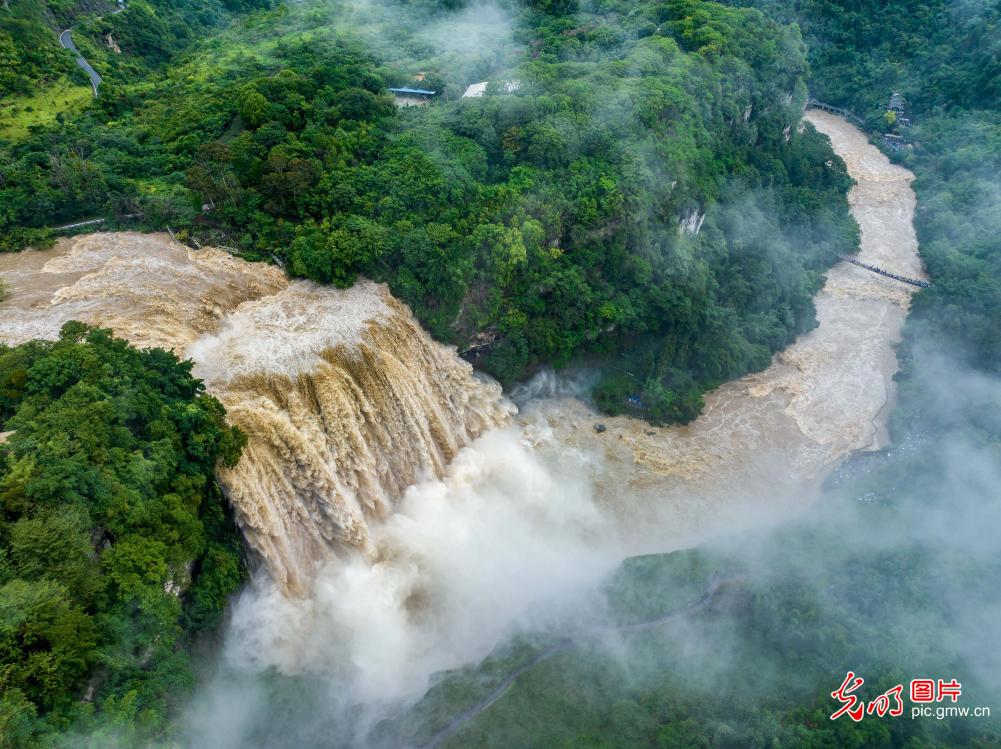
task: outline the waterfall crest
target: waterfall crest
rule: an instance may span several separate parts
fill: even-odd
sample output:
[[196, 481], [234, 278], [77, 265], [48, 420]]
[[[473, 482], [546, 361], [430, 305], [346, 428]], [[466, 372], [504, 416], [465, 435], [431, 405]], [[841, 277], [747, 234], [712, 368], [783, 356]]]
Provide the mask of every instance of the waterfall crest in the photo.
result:
[[195, 362], [194, 372], [226, 407], [229, 419], [248, 435], [248, 444], [236, 468], [219, 470], [219, 477], [248, 543], [286, 593], [303, 594], [316, 567], [330, 558], [357, 554], [375, 560], [369, 524], [384, 520], [406, 488], [419, 480], [442, 477], [449, 461], [473, 438], [509, 420], [513, 410], [496, 383], [480, 377], [450, 348], [431, 340], [406, 306], [395, 300], [385, 286], [363, 280], [347, 291], [289, 279], [273, 267], [244, 262], [218, 250], [191, 251], [161, 235], [96, 234], [62, 242], [48, 251], [5, 256], [0, 263], [10, 290], [0, 325], [0, 340], [14, 344], [33, 338], [54, 338], [63, 322], [72, 319], [107, 327], [141, 347], [165, 347]]
[[297, 281], [281, 293], [244, 305], [228, 318], [221, 332], [201, 339], [189, 348], [199, 374], [225, 405], [229, 419], [250, 437], [243, 458], [234, 469], [220, 469], [219, 476], [250, 545], [262, 556], [275, 580], [292, 592], [303, 592], [315, 565], [335, 555], [354, 550], [374, 561], [376, 552], [370, 541], [369, 524], [386, 518], [405, 489], [420, 480], [441, 477], [458, 450], [486, 430], [504, 423], [511, 415], [497, 384], [474, 376], [470, 365], [430, 338], [408, 310], [379, 285], [363, 281], [345, 292]]

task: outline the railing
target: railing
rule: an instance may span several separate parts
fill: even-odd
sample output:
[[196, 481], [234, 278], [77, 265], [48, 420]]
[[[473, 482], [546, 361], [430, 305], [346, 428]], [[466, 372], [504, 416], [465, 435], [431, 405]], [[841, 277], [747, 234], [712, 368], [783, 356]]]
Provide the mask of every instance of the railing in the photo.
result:
[[859, 117], [847, 109], [828, 104], [811, 97], [807, 99], [806, 108], [816, 108], [848, 118], [860, 125], [865, 125], [864, 121]]
[[841, 256], [841, 259], [869, 271], [901, 282], [921, 288], [927, 288], [931, 286], [931, 282], [904, 276], [898, 275], [875, 266], [864, 263], [854, 258], [846, 256]]
[[105, 222], [106, 218], [100, 218], [91, 220], [74, 223], [53, 228], [52, 231], [56, 232], [73, 229], [85, 226], [100, 224]]

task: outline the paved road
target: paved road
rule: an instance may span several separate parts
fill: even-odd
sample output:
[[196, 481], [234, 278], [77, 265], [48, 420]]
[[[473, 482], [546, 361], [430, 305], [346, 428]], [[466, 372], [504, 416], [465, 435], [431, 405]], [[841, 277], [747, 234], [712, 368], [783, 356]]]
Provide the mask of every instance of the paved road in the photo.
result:
[[84, 59], [75, 46], [72, 40], [70, 27], [59, 34], [59, 39], [61, 46], [73, 52], [76, 56], [76, 63], [80, 67], [88, 74], [93, 88], [95, 97], [98, 95], [99, 87], [102, 81], [101, 77], [85, 59]]
[[[76, 55], [76, 63], [80, 67], [88, 74], [93, 88], [95, 97], [97, 98], [102, 78], [86, 60], [80, 53], [73, 42], [71, 33], [73, 26], [66, 29], [59, 34], [59, 41], [62, 47], [71, 51]], [[111, 12], [110, 15], [115, 15], [122, 12], [126, 9], [126, 5], [123, 0], [119, 0], [117, 9]], [[100, 20], [100, 17], [94, 20]]]

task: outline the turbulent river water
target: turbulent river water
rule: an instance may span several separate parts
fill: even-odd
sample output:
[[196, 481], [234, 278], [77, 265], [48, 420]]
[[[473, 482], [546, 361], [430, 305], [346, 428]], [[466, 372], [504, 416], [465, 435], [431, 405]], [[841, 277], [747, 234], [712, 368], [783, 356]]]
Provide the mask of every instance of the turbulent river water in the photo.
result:
[[387, 518], [404, 489], [424, 479], [441, 476], [458, 450], [484, 431], [507, 422], [512, 409], [496, 384], [473, 376], [471, 367], [425, 333], [408, 310], [379, 285], [364, 281], [347, 290], [327, 289], [305, 281], [290, 282], [277, 268], [246, 263], [217, 250], [192, 251], [159, 235], [93, 234], [46, 251], [0, 258], [11, 294], [3, 309], [0, 337], [8, 342], [54, 337], [67, 319], [106, 326], [140, 346], [163, 346], [195, 361], [194, 372], [225, 405], [228, 417], [250, 437], [242, 459], [234, 469], [221, 469], [219, 475], [245, 537], [272, 579], [287, 593], [303, 595], [316, 568], [330, 559], [355, 553], [372, 562], [377, 555], [368, 527]]
[[[263, 708], [245, 688], [249, 675], [266, 671], [320, 674], [345, 704], [370, 706], [420, 694], [432, 673], [480, 658], [511, 629], [550, 615], [556, 599], [591, 585], [626, 555], [690, 546], [709, 537], [777, 519], [808, 505], [826, 471], [849, 452], [880, 446], [896, 363], [893, 350], [914, 289], [843, 262], [831, 269], [816, 302], [819, 326], [776, 357], [769, 369], [723, 386], [708, 397], [704, 415], [687, 427], [658, 429], [628, 418], [600, 419], [580, 400], [541, 379], [519, 413], [495, 383], [480, 377], [450, 349], [434, 342], [385, 287], [365, 281], [346, 291], [288, 279], [276, 268], [249, 264], [214, 249], [190, 251], [160, 235], [118, 233], [64, 240], [51, 250], [0, 256], [0, 269], [11, 293], [0, 309], [0, 339], [11, 342], [56, 335], [62, 322], [72, 318], [109, 327], [139, 345], [168, 347], [195, 361], [195, 372], [250, 437], [239, 466], [219, 476], [260, 567], [252, 584], [235, 603], [224, 650], [226, 669], [244, 691], [213, 688], [192, 720], [204, 746], [239, 746], [242, 728]], [[915, 204], [910, 172], [893, 165], [853, 127], [831, 115], [811, 111], [806, 118], [829, 137], [857, 183], [849, 199], [862, 231], [861, 260], [913, 277], [923, 277], [911, 221]]]
[[[607, 431], [596, 436], [593, 415], [578, 401], [553, 399], [538, 405], [546, 429], [554, 430], [559, 443], [599, 449], [605, 460], [597, 479], [601, 496], [617, 508], [635, 551], [691, 544], [728, 528], [780, 518], [804, 506], [836, 462], [854, 450], [877, 449], [886, 439], [884, 419], [893, 396], [893, 375], [897, 368], [894, 350], [914, 289], [842, 261], [828, 272], [825, 285], [815, 299], [819, 326], [777, 355], [768, 369], [727, 384], [707, 396], [704, 412], [694, 423], [681, 428], [653, 429], [631, 418], [600, 419]], [[861, 232], [860, 261], [915, 278], [925, 279], [912, 222], [916, 199], [911, 187], [912, 173], [891, 163], [861, 132], [840, 118], [814, 109], [805, 118], [829, 137], [856, 183], [848, 198]]]

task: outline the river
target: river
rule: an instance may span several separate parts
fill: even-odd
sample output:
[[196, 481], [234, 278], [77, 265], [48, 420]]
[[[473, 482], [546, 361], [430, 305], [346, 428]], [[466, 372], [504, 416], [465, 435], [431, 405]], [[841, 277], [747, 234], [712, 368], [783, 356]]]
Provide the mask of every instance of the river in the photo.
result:
[[[162, 345], [194, 359], [195, 370], [251, 439], [239, 469], [219, 475], [261, 569], [234, 605], [224, 651], [225, 674], [198, 700], [193, 732], [205, 746], [238, 746], [246, 726], [266, 714], [266, 705], [249, 684], [264, 671], [321, 675], [352, 710], [420, 695], [433, 673], [480, 659], [514, 628], [543, 620], [571, 593], [585, 590], [630, 554], [683, 548], [724, 533], [782, 520], [810, 506], [825, 475], [851, 451], [877, 448], [886, 441], [885, 417], [893, 397], [894, 349], [914, 289], [843, 262], [832, 268], [816, 301], [818, 326], [775, 357], [771, 367], [709, 393], [703, 415], [689, 426], [658, 429], [629, 418], [600, 418], [579, 399], [555, 395], [531, 400], [517, 416], [496, 385], [477, 376], [452, 350], [432, 341], [384, 287], [366, 281], [347, 291], [286, 279], [278, 269], [245, 263], [217, 250], [190, 251], [163, 236], [122, 233], [63, 240], [49, 251], [0, 256], [0, 270], [11, 291], [0, 316], [0, 339], [14, 343], [34, 337], [53, 337], [67, 318], [105, 325], [140, 345]], [[912, 277], [923, 278], [912, 221], [915, 202], [910, 173], [892, 164], [853, 127], [835, 116], [811, 110], [806, 119], [829, 137], [857, 183], [849, 198], [862, 232], [861, 260]]]
[[[605, 457], [601, 475], [594, 477], [613, 506], [623, 494], [631, 500], [618, 508], [636, 551], [691, 545], [728, 529], [781, 519], [806, 506], [829, 471], [851, 451], [881, 448], [887, 441], [885, 418], [892, 403], [897, 364], [894, 350], [915, 289], [841, 261], [828, 272], [824, 286], [815, 298], [818, 326], [774, 357], [771, 367], [722, 386], [706, 396], [706, 407], [699, 418], [685, 427], [657, 429], [627, 417], [597, 419], [580, 401], [559, 398], [538, 404], [535, 422], [527, 428], [555, 434], [558, 442], [600, 452]], [[916, 202], [910, 171], [891, 163], [857, 128], [835, 115], [812, 109], [805, 118], [829, 138], [856, 183], [848, 198], [861, 232], [860, 261], [925, 280], [912, 221]], [[599, 435], [593, 428], [597, 420], [607, 429]]]

